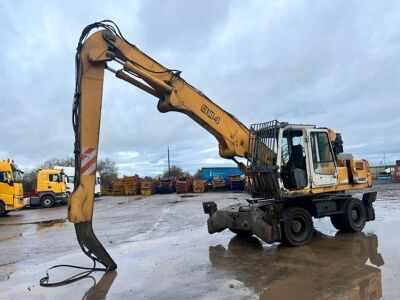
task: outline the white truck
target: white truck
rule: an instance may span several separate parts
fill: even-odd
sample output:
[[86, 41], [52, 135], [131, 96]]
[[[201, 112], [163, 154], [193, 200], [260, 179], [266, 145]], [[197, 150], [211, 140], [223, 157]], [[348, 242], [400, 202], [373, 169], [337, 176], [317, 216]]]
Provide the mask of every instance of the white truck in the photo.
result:
[[[75, 169], [76, 168], [72, 167], [54, 166], [54, 169], [58, 169], [63, 170], [65, 175], [64, 178], [65, 178], [66, 192], [68, 195], [72, 194], [72, 193], [74, 189], [74, 183]], [[100, 197], [101, 195], [101, 180], [99, 172], [96, 172], [96, 177], [94, 195], [96, 197]]]

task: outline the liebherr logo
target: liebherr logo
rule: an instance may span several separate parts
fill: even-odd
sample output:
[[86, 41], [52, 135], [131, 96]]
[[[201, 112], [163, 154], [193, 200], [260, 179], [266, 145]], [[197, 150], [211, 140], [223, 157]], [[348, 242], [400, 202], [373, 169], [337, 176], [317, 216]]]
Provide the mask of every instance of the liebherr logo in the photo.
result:
[[215, 121], [216, 124], [219, 124], [220, 120], [220, 118], [219, 116], [215, 116], [217, 115], [210, 109], [205, 105], [203, 104], [201, 107], [201, 112], [202, 112], [208, 116], [211, 120]]

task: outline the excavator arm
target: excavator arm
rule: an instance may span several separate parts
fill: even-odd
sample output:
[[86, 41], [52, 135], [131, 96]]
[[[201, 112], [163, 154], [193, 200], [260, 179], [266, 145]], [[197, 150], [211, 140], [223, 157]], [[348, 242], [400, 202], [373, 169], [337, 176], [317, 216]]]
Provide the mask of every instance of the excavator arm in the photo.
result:
[[[78, 44], [76, 59], [76, 84], [73, 109], [73, 125], [75, 133], [75, 189], [70, 199], [68, 207], [68, 219], [75, 224], [78, 240], [83, 251], [90, 257], [106, 266], [108, 270], [113, 270], [117, 267], [115, 263], [95, 236], [92, 228], [93, 206], [93, 197], [98, 149], [104, 74], [105, 69], [113, 72], [115, 76], [139, 88], [158, 99], [158, 110], [163, 113], [173, 111], [184, 113], [217, 138], [219, 145], [219, 153], [221, 157], [235, 160], [244, 171], [246, 166], [236, 160], [235, 156], [249, 158], [249, 129], [233, 116], [221, 108], [201, 92], [189, 84], [180, 77], [180, 71], [168, 69], [142, 52], [135, 46], [126, 41], [115, 24], [109, 20], [88, 25], [83, 31]], [[275, 160], [275, 153], [267, 148], [260, 150], [267, 161]], [[96, 28], [102, 29], [90, 35], [90, 31]], [[120, 69], [113, 68], [110, 64], [120, 66]]]

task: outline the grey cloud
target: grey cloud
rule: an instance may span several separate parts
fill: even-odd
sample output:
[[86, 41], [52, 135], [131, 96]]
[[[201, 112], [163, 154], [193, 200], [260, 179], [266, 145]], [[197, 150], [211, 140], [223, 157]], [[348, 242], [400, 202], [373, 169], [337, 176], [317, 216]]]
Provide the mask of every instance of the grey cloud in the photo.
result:
[[[295, 123], [309, 123], [331, 128], [343, 134], [346, 148], [358, 156], [370, 159], [372, 164], [379, 164], [385, 151], [387, 159], [392, 162], [400, 157], [398, 129], [400, 125], [398, 93], [400, 69], [399, 63], [400, 31], [397, 24], [400, 16], [400, 8], [397, 2], [367, 2], [337, 1], [329, 3], [244, 1], [182, 1], [133, 1], [122, 5], [108, 1], [64, 2], [1, 1], [0, 8], [3, 41], [0, 45], [2, 56], [0, 60], [1, 116], [10, 116], [2, 121], [3, 141], [0, 152], [4, 158], [13, 157], [23, 168], [29, 168], [50, 157], [72, 154], [73, 140], [71, 121], [71, 108], [74, 80], [74, 54], [78, 37], [83, 27], [89, 23], [106, 18], [113, 19], [120, 27], [126, 38], [164, 65], [182, 70], [185, 79], [247, 125], [276, 118]], [[100, 144], [100, 157], [109, 157], [118, 161], [122, 173], [156, 174], [166, 168], [166, 147], [171, 146], [173, 162], [191, 171], [218, 159], [218, 149], [216, 140], [186, 116], [178, 113], [159, 114], [155, 99], [107, 74], [105, 79]], [[120, 153], [139, 153], [135, 158]]]

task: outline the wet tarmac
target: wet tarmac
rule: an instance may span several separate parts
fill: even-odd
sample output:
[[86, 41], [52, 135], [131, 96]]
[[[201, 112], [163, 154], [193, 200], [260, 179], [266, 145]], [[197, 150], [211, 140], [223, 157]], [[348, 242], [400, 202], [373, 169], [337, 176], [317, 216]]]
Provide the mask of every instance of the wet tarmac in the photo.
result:
[[[0, 219], [0, 299], [186, 299], [400, 299], [400, 243], [399, 239], [400, 215], [400, 183], [374, 186], [378, 193], [378, 199], [375, 205], [377, 220], [368, 223], [362, 233], [342, 234], [336, 232], [328, 219], [315, 220], [315, 235], [311, 243], [302, 247], [286, 248], [276, 244], [268, 245], [255, 238], [239, 238], [229, 231], [211, 235], [207, 234], [206, 223], [207, 217], [202, 210], [202, 201], [216, 201], [219, 207], [245, 200], [249, 195], [242, 193], [211, 193], [183, 195], [172, 194], [147, 197], [104, 197], [95, 202], [94, 229], [97, 235], [119, 266], [116, 272], [93, 272], [90, 277], [66, 286], [47, 288], [39, 287], [39, 281], [50, 267], [59, 264], [70, 264], [91, 267], [91, 262], [81, 251], [76, 241], [73, 225], [66, 220], [66, 206], [47, 209], [25, 209]], [[80, 271], [66, 268], [50, 269], [50, 281], [59, 281], [75, 274]]]

